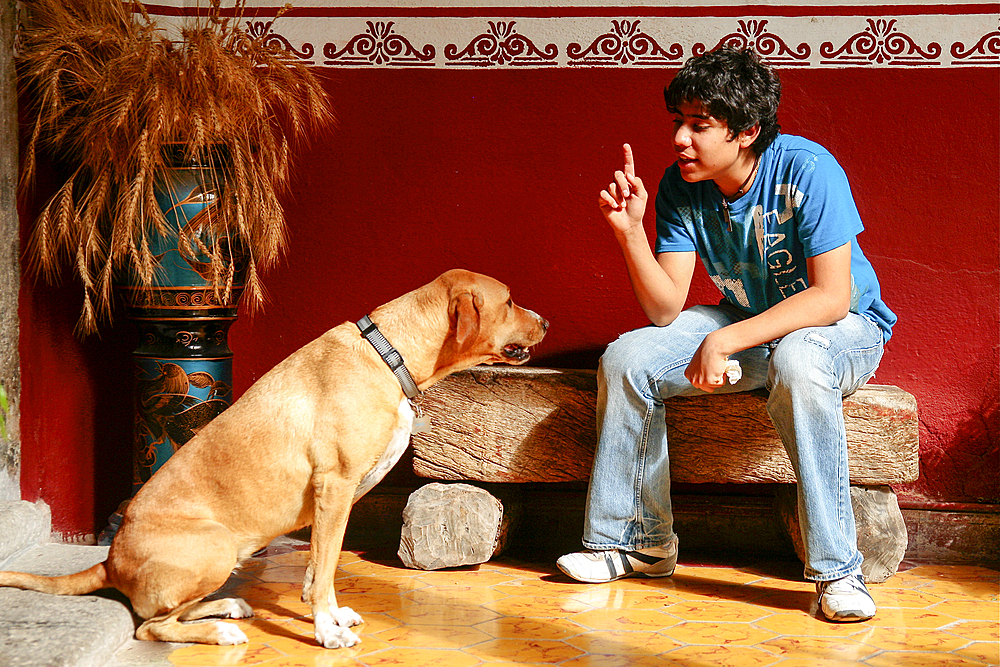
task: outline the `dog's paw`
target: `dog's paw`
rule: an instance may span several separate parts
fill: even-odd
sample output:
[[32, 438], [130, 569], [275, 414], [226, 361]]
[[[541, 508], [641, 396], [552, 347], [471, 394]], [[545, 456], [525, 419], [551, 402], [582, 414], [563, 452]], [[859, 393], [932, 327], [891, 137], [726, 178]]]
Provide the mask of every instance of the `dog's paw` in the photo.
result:
[[254, 612], [250, 605], [240, 598], [225, 598], [227, 606], [220, 615], [226, 618], [236, 619], [249, 618], [254, 616]]
[[359, 644], [361, 640], [355, 633], [338, 623], [334, 616], [328, 613], [323, 613], [316, 616], [314, 623], [315, 637], [318, 643], [326, 648], [348, 648]]
[[248, 638], [240, 628], [233, 624], [221, 622], [215, 622], [218, 635], [218, 644], [222, 646], [227, 646], [240, 644], [248, 642]]
[[349, 607], [345, 606], [334, 610], [332, 616], [337, 625], [343, 627], [353, 627], [363, 623], [362, 617]]

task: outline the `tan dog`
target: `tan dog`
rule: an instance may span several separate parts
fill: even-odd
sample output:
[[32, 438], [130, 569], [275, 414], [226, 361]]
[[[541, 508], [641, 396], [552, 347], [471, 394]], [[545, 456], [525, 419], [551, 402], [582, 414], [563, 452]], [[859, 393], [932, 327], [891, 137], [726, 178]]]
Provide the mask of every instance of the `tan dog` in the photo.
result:
[[[297, 351], [264, 375], [237, 401], [171, 457], [130, 502], [106, 560], [84, 572], [55, 578], [8, 572], [0, 573], [0, 585], [60, 594], [84, 594], [109, 586], [128, 596], [136, 613], [145, 620], [136, 631], [137, 639], [228, 644], [248, 641], [237, 626], [225, 622], [186, 623], [211, 617], [242, 618], [253, 614], [246, 602], [235, 598], [203, 602], [203, 598], [223, 586], [237, 564], [281, 535], [312, 524], [310, 557], [301, 598], [312, 606], [316, 641], [328, 648], [352, 646], [360, 641], [349, 628], [363, 621], [351, 608], [337, 606], [333, 581], [351, 505], [384, 475], [407, 446], [414, 414], [395, 374], [354, 323], [343, 323]], [[524, 363], [530, 357], [528, 348], [542, 340], [549, 323], [536, 314], [512, 304], [507, 287], [489, 277], [454, 269], [425, 286], [375, 309], [369, 316], [402, 357], [418, 388], [423, 391], [449, 373], [484, 363]]]

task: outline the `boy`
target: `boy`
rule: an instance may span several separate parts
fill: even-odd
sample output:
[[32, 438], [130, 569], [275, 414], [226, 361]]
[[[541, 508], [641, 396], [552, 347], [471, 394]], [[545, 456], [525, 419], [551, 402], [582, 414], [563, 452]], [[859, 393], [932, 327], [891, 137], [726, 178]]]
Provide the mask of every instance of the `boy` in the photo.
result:
[[[878, 280], [855, 239], [863, 228], [843, 170], [826, 150], [809, 140], [781, 134], [775, 118], [781, 91], [779, 78], [750, 50], [723, 49], [690, 59], [664, 92], [667, 109], [674, 114], [673, 145], [677, 159], [663, 175], [655, 202], [657, 233], [654, 255], [641, 224], [649, 194], [635, 172], [631, 147], [624, 145], [624, 169], [600, 196], [600, 207], [619, 241], [636, 298], [653, 325], [627, 333], [610, 345], [599, 363], [597, 416], [598, 442], [588, 494], [583, 542], [588, 551], [565, 555], [556, 562], [567, 575], [584, 582], [604, 582], [635, 574], [670, 576], [677, 561], [677, 536], [673, 533], [663, 399], [671, 396], [769, 389], [768, 411], [788, 453], [798, 480], [798, 508], [806, 554], [805, 577], [815, 582], [823, 616], [838, 622], [873, 618], [876, 607], [863, 582], [850, 497], [842, 400], [873, 376], [896, 318], [881, 300]], [[698, 257], [725, 298], [718, 305], [683, 308]], [[740, 362], [743, 377], [731, 385], [724, 381], [729, 360]]]

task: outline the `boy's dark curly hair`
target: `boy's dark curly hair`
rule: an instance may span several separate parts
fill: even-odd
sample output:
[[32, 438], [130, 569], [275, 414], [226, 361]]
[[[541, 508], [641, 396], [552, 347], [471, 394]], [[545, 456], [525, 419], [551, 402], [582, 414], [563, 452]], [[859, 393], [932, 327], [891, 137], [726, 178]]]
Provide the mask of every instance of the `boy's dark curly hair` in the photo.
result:
[[777, 111], [781, 94], [781, 83], [776, 73], [764, 63], [753, 50], [724, 47], [717, 50], [690, 58], [663, 92], [667, 109], [675, 114], [678, 106], [685, 103], [699, 102], [711, 116], [727, 122], [731, 138], [759, 123], [760, 134], [751, 146], [756, 154], [761, 154], [779, 134], [781, 128], [777, 122]]

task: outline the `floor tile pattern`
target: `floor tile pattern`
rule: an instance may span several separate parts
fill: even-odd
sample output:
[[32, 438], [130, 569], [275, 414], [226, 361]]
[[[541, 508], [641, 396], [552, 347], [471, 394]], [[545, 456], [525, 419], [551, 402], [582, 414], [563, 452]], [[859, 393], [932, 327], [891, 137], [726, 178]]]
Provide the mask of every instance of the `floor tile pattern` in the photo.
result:
[[[813, 585], [802, 580], [800, 563], [769, 563], [741, 566], [681, 563], [673, 577], [664, 579], [628, 579], [601, 585], [577, 584], [552, 566], [500, 558], [476, 567], [431, 572], [406, 569], [396, 558], [344, 552], [336, 579], [339, 603], [357, 610], [366, 621], [356, 629], [363, 643], [351, 649], [325, 650], [314, 641], [309, 608], [298, 599], [308, 557], [307, 544], [275, 544], [235, 573], [224, 592], [241, 596], [254, 608], [255, 618], [235, 621], [247, 635], [250, 643], [233, 647], [190, 645], [133, 646], [131, 650], [148, 655], [146, 660], [119, 655], [118, 665], [159, 664], [192, 667], [256, 665], [262, 667], [456, 667], [520, 665], [563, 665], [569, 667], [610, 667], [755, 665], [808, 666], [866, 665], [876, 666], [1000, 665], [998, 571], [982, 567], [903, 564], [905, 568], [883, 584], [870, 586], [880, 610], [873, 622], [832, 625], [817, 615]], [[160, 651], [162, 662], [148, 658], [152, 649]]]

